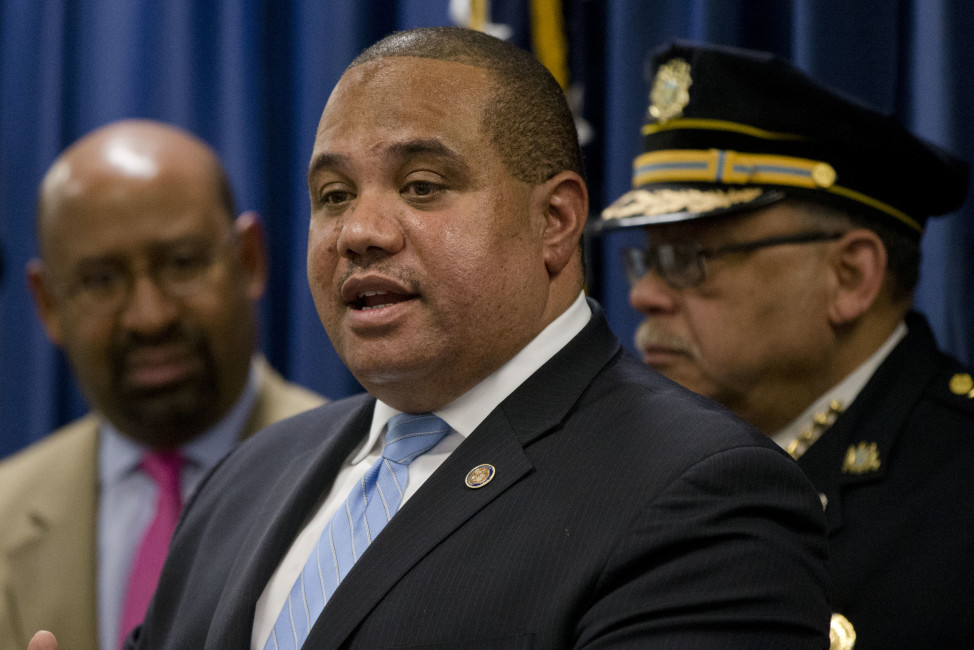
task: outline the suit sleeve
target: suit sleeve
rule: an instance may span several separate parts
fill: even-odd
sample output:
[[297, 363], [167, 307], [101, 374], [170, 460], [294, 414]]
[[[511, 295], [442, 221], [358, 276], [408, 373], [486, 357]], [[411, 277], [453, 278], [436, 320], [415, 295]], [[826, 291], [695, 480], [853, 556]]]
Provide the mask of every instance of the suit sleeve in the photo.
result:
[[796, 465], [772, 449], [744, 447], [721, 452], [694, 464], [643, 510], [608, 562], [593, 599], [579, 623], [577, 648], [784, 648], [828, 648], [829, 609], [824, 523], [819, 499]]

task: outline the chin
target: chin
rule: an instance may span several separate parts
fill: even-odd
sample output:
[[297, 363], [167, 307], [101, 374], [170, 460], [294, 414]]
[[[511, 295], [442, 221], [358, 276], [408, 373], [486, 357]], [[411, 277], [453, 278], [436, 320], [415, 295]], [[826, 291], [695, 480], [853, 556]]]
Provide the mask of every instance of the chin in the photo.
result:
[[216, 408], [219, 401], [215, 385], [209, 385], [204, 382], [194, 382], [169, 389], [149, 392], [128, 391], [124, 396], [122, 406], [129, 420], [142, 423], [148, 427], [162, 427], [185, 426], [189, 423], [197, 423], [201, 420], [206, 420], [210, 411]]

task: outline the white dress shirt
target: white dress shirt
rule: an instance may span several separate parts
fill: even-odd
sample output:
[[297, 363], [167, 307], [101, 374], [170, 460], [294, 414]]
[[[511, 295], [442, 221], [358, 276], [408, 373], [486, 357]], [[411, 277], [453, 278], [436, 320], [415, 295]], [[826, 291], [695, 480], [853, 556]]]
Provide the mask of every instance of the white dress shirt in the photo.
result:
[[[97, 529], [97, 606], [99, 646], [104, 650], [116, 650], [122, 613], [130, 570], [142, 539], [155, 514], [157, 486], [154, 480], [139, 468], [142, 455], [148, 449], [121, 433], [106, 420], [100, 426], [98, 457], [100, 482]], [[186, 461], [180, 473], [180, 490], [185, 504], [207, 472], [237, 444], [256, 400], [260, 367], [252, 363], [245, 391], [225, 417], [202, 435], [180, 449]]]
[[[402, 502], [406, 502], [450, 454], [502, 401], [579, 333], [592, 317], [583, 292], [570, 307], [504, 365], [465, 394], [435, 413], [451, 427], [451, 432], [429, 451], [408, 465], [408, 479]], [[386, 422], [399, 411], [381, 402], [376, 402], [369, 435], [345, 462], [334, 483], [318, 509], [300, 532], [270, 579], [256, 605], [251, 649], [263, 650], [285, 601], [330, 519], [367, 470], [381, 455]]]

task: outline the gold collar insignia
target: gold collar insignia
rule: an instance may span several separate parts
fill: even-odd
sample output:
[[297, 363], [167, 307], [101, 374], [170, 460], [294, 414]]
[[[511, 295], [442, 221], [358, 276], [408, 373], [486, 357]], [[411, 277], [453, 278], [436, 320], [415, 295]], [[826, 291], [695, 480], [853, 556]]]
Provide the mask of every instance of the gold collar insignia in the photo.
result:
[[850, 445], [847, 451], [842, 469], [843, 473], [847, 474], [860, 475], [877, 471], [881, 465], [880, 455], [878, 450], [877, 443], [858, 442], [858, 445]]
[[827, 410], [822, 412], [815, 413], [809, 426], [803, 430], [799, 436], [788, 445], [786, 450], [796, 461], [815, 442], [819, 439], [824, 432], [834, 423], [836, 419], [844, 410], [844, 404], [838, 400], [830, 400]]

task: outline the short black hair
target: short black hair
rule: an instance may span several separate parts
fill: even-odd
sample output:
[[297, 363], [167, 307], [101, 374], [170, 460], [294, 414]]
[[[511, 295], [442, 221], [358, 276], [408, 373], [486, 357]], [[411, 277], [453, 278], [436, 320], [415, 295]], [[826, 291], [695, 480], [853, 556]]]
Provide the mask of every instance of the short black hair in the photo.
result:
[[514, 45], [478, 31], [456, 27], [432, 27], [396, 32], [377, 42], [353, 60], [348, 69], [380, 58], [409, 56], [461, 63], [487, 70], [495, 80], [492, 96], [484, 110], [482, 126], [512, 176], [523, 182], [537, 185], [565, 170], [574, 171], [584, 178], [584, 165], [573, 117], [563, 91], [549, 71], [530, 53]]

